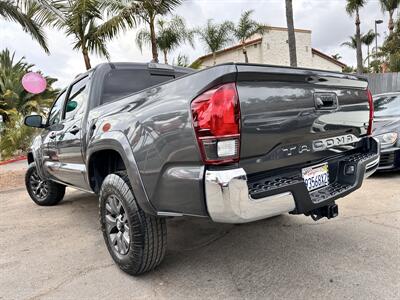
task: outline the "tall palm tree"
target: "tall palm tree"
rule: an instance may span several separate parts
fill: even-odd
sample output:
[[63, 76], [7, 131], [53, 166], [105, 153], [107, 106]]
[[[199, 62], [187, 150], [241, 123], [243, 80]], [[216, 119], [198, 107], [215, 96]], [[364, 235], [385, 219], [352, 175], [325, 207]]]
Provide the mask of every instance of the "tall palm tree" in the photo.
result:
[[244, 55], [246, 63], [250, 62], [249, 61], [247, 53], [246, 44], [246, 40], [247, 40], [256, 34], [263, 34], [265, 30], [265, 26], [262, 24], [255, 21], [251, 19], [251, 16], [254, 11], [252, 9], [247, 11], [243, 12], [240, 18], [239, 23], [235, 27], [233, 31], [235, 38], [239, 41], [242, 46], [242, 51]]
[[297, 63], [296, 44], [295, 31], [294, 26], [293, 13], [292, 0], [286, 0], [286, 16], [288, 31], [288, 42], [289, 46], [290, 64], [291, 67], [297, 67]]
[[390, 33], [393, 33], [395, 26], [393, 18], [394, 11], [400, 6], [400, 0], [380, 0], [382, 11], [385, 12], [387, 11], [389, 15], [388, 30], [389, 28]]
[[7, 0], [0, 0], [0, 17], [1, 17], [7, 20], [13, 21], [18, 23], [22, 26], [23, 30], [30, 34], [34, 40], [36, 40], [46, 53], [49, 53], [49, 51], [44, 31], [43, 30], [43, 26], [46, 22], [47, 15], [43, 11], [40, 6], [36, 1], [30, 0], [17, 1]]
[[345, 0], [347, 1], [346, 8], [347, 13], [351, 16], [355, 16], [356, 33], [355, 37], [356, 41], [357, 71], [358, 74], [362, 74], [363, 72], [362, 46], [360, 27], [360, 23], [361, 23], [360, 19], [359, 10], [366, 4], [366, 0]]
[[128, 15], [130, 14], [138, 17], [136, 21], [143, 22], [148, 26], [148, 30], [150, 34], [151, 47], [152, 51], [152, 58], [154, 62], [158, 62], [158, 51], [156, 29], [156, 25], [157, 17], [168, 14], [177, 6], [181, 4], [183, 0], [114, 0], [106, 0], [104, 1], [111, 2], [110, 6], [113, 12], [121, 15]]
[[[48, 11], [53, 14], [53, 24], [58, 28], [64, 30], [66, 35], [74, 38], [73, 50], [81, 50], [83, 56], [85, 65], [87, 70], [91, 68], [91, 64], [89, 54], [93, 52], [108, 59], [110, 58], [109, 53], [107, 49], [106, 42], [114, 37], [122, 30], [134, 25], [136, 21], [133, 14], [126, 14], [124, 10], [121, 13], [112, 15], [108, 6], [109, 0], [53, 0], [50, 7], [45, 6]], [[106, 19], [107, 15], [110, 18]]]
[[[168, 65], [168, 54], [179, 46], [187, 41], [193, 46], [193, 32], [187, 29], [187, 27], [183, 18], [179, 16], [174, 16], [171, 20], [167, 21], [168, 20], [158, 19], [156, 25], [156, 44], [158, 49], [163, 52], [164, 58], [164, 63]], [[138, 32], [136, 37], [136, 41], [141, 51], [144, 44], [151, 44], [151, 32], [147, 29], [143, 29]]]
[[367, 46], [367, 50], [368, 68], [370, 67], [370, 47], [373, 43], [377, 35], [378, 34], [375, 34], [374, 30], [370, 29], [366, 34], [362, 35], [362, 37], [361, 39], [363, 44]]
[[208, 19], [207, 24], [203, 27], [196, 30], [196, 32], [201, 40], [206, 46], [209, 51], [212, 52], [213, 58], [213, 64], [216, 65], [216, 52], [226, 46], [230, 42], [232, 41], [231, 32], [233, 31], [234, 25], [232, 22], [226, 21], [222, 23], [214, 23], [212, 19]]

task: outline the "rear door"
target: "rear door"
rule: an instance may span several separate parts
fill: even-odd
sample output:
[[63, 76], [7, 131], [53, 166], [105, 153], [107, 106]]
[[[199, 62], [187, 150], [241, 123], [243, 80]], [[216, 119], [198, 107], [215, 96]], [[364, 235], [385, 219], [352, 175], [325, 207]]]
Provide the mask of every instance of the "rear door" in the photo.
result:
[[60, 163], [59, 172], [59, 177], [61, 181], [84, 189], [89, 189], [89, 185], [86, 180], [86, 168], [82, 153], [82, 122], [88, 99], [89, 76], [86, 76], [73, 83], [70, 88], [67, 96], [67, 100], [64, 109], [63, 118], [61, 122], [63, 129], [57, 133], [57, 142], [58, 158]]

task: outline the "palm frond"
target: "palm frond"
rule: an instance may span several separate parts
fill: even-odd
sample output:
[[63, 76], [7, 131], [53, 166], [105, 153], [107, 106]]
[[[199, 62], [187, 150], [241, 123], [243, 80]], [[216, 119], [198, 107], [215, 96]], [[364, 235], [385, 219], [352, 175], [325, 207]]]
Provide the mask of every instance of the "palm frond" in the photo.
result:
[[[22, 10], [12, 1], [7, 0], [5, 1], [0, 1], [0, 16], [7, 20], [11, 20], [20, 24], [24, 30], [31, 35], [34, 40], [36, 40], [45, 51], [46, 53], [50, 53], [49, 52], [46, 39], [45, 34], [41, 25], [41, 22], [37, 22], [34, 17], [34, 6], [27, 6], [27, 13], [22, 12]], [[27, 2], [31, 4], [31, 1]]]

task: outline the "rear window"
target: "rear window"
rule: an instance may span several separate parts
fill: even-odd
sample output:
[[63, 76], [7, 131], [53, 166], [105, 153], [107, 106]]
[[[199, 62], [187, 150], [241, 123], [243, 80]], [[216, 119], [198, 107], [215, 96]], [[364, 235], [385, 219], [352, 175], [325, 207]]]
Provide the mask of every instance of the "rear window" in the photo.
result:
[[138, 92], [147, 88], [175, 78], [173, 75], [150, 74], [148, 70], [137, 70], [133, 69], [127, 70], [119, 69], [115, 69], [110, 71], [105, 77], [103, 87], [101, 103], [108, 103], [116, 100], [124, 96]]
[[374, 109], [375, 111], [374, 115], [378, 117], [395, 116], [400, 115], [400, 95], [388, 95], [386, 96], [379, 96], [375, 98], [374, 99]]

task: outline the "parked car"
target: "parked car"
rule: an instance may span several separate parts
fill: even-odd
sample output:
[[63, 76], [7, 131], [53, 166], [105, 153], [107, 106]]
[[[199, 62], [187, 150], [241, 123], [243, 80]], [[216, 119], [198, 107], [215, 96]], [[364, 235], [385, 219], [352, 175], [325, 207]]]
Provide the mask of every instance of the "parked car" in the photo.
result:
[[[368, 90], [366, 80], [353, 75], [306, 69], [246, 64], [224, 64], [196, 72], [190, 69], [155, 64], [109, 63], [100, 65], [75, 79], [56, 99], [46, 120], [38, 115], [25, 117], [25, 125], [44, 129], [34, 141], [28, 156], [29, 167], [26, 176], [26, 188], [33, 201], [39, 205], [54, 205], [63, 199], [66, 185], [99, 195], [101, 228], [109, 252], [120, 268], [130, 274], [137, 275], [153, 269], [163, 260], [167, 244], [166, 217], [196, 216], [223, 223], [241, 223], [254, 221], [286, 213], [303, 214], [317, 220], [324, 217], [333, 218], [338, 215], [336, 200], [358, 189], [365, 178], [376, 170], [379, 160], [379, 143], [371, 136], [373, 109], [372, 97]], [[312, 129], [315, 121], [332, 113], [342, 117], [333, 126], [323, 127], [317, 132]], [[352, 121], [342, 125], [340, 120], [352, 115]]]
[[392, 93], [381, 94], [374, 96], [374, 107], [375, 111], [374, 118], [374, 128], [373, 135], [381, 142], [381, 150], [380, 161], [378, 169], [380, 171], [395, 171], [400, 170], [400, 92]]

